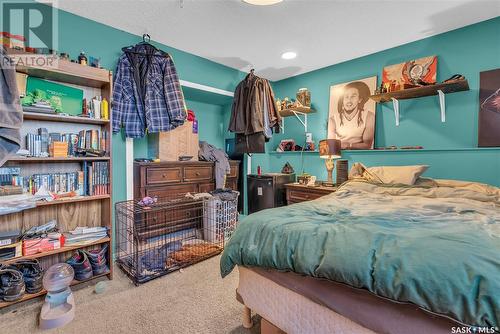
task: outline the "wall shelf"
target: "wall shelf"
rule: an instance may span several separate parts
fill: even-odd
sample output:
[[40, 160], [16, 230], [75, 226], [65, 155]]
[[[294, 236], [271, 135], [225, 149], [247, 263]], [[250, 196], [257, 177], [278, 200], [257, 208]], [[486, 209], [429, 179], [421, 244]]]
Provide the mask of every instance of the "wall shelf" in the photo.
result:
[[232, 102], [234, 96], [233, 92], [213, 87], [191, 82], [183, 80], [180, 80], [180, 83], [183, 89], [185, 99], [190, 100], [219, 105], [224, 105], [228, 104]]
[[287, 117], [291, 117], [295, 116], [304, 127], [304, 132], [308, 132], [308, 114], [315, 113], [315, 110], [310, 108], [311, 107], [295, 107], [291, 108], [285, 109], [279, 111], [280, 116], [283, 118], [282, 121], [282, 125], [281, 127], [282, 133], [285, 133], [285, 118]]
[[441, 119], [441, 123], [446, 121], [445, 106], [445, 94], [446, 94], [470, 90], [469, 89], [468, 81], [465, 79], [445, 83], [406, 89], [392, 92], [374, 95], [369, 96], [371, 99], [378, 103], [384, 103], [392, 101], [395, 115], [396, 126], [399, 126], [400, 115], [399, 100], [403, 100], [438, 95], [439, 97]]
[[276, 151], [272, 151], [268, 153], [274, 155], [283, 155], [296, 154], [300, 154], [304, 153], [307, 154], [311, 154], [316, 153], [314, 154], [319, 154], [319, 152], [317, 151], [286, 151], [282, 152]]

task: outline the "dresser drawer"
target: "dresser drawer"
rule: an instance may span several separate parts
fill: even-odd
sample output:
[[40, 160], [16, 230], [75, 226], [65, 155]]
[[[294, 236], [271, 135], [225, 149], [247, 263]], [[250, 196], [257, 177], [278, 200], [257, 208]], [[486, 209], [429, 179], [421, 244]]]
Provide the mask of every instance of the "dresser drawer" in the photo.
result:
[[188, 182], [195, 181], [211, 181], [213, 178], [213, 168], [210, 166], [205, 166], [201, 167], [185, 167], [184, 170], [184, 175], [183, 177], [184, 181]]
[[323, 193], [305, 192], [301, 191], [289, 190], [288, 193], [288, 201], [290, 202], [294, 202], [294, 203], [312, 200], [316, 199], [325, 195], [327, 195]]
[[169, 185], [158, 187], [159, 186], [146, 188], [146, 196], [152, 196], [150, 197], [156, 196], [160, 198], [173, 198], [183, 196], [188, 192], [192, 193], [197, 192], [198, 188], [197, 184], [179, 184], [177, 185]]
[[169, 183], [174, 183], [182, 181], [182, 167], [155, 167], [151, 168], [146, 168], [146, 184], [151, 185]]
[[226, 183], [225, 187], [232, 190], [237, 191], [238, 191], [238, 186], [237, 179], [232, 178], [228, 178], [227, 180], [226, 178]]
[[214, 190], [215, 188], [215, 184], [213, 183], [200, 183], [199, 186], [199, 192], [202, 193], [206, 193]]
[[230, 171], [228, 175], [226, 176], [232, 178], [236, 178], [238, 176], [239, 168], [239, 164], [231, 164], [230, 167]]

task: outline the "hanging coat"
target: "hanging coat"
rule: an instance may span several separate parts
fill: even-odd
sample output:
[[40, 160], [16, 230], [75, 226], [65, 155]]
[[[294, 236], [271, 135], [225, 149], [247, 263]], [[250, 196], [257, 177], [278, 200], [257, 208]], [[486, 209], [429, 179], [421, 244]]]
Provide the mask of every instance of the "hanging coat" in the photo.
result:
[[186, 108], [180, 82], [172, 58], [167, 54], [148, 44], [140, 44], [126, 50], [119, 60], [116, 71], [113, 95], [112, 117], [113, 133], [117, 133], [124, 127], [126, 137], [135, 138], [145, 137], [146, 131], [150, 133], [169, 131], [183, 124], [186, 117]]

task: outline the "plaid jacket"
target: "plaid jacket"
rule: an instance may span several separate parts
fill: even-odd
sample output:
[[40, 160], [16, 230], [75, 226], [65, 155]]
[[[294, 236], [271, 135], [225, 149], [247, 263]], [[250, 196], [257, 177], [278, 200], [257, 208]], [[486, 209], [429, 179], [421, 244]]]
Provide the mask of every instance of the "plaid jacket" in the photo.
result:
[[[124, 126], [125, 136], [131, 138], [140, 138], [145, 136], [146, 131], [150, 133], [169, 131], [183, 124], [186, 117], [186, 109], [183, 95], [178, 76], [173, 61], [169, 55], [158, 56], [162, 51], [155, 51], [154, 56], [148, 57], [142, 54], [130, 53], [125, 52], [119, 59], [115, 75], [113, 96], [112, 117], [113, 133], [117, 133]], [[147, 50], [148, 45], [139, 45], [134, 48], [134, 52], [151, 52], [151, 49]]]

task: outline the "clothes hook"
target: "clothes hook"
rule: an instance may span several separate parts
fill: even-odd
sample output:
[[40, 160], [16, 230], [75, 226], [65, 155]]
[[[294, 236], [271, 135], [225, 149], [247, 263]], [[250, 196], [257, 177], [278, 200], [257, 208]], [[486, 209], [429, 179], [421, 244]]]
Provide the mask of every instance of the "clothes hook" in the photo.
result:
[[151, 39], [150, 35], [148, 34], [143, 34], [142, 39], [143, 37], [143, 42], [145, 42], [149, 43]]

